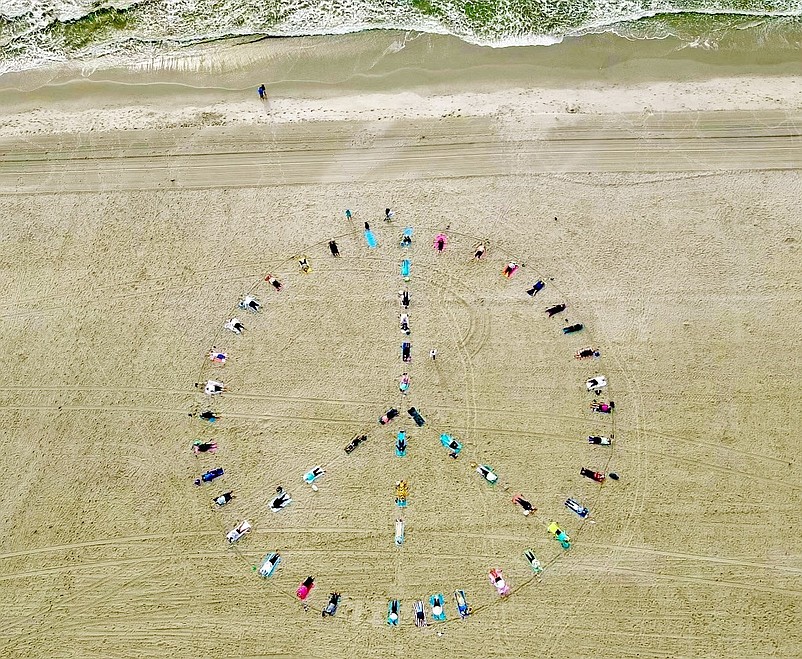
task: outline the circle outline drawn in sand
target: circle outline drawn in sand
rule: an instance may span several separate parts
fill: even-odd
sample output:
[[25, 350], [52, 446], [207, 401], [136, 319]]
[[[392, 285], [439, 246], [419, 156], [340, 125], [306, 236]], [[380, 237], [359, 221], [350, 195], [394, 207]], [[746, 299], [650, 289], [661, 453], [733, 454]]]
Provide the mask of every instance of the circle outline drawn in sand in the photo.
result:
[[[442, 308], [446, 308], [445, 302], [446, 296], [450, 294], [457, 304], [468, 309], [470, 322], [466, 332], [457, 341], [458, 350], [466, 368], [466, 376], [474, 380], [473, 367], [471, 361], [482, 349], [487, 338], [488, 329], [484, 327], [476, 328], [475, 315], [471, 313], [470, 304], [464, 295], [457, 293], [454, 289], [458, 287], [465, 288], [466, 283], [437, 268], [431, 268], [435, 275], [434, 279], [426, 280], [426, 266], [419, 266], [415, 279], [424, 281], [438, 291], [438, 302]], [[470, 614], [474, 615], [484, 609], [497, 604], [506, 598], [527, 588], [542, 577], [542, 572], [538, 572], [511, 588], [505, 597], [493, 597], [490, 593], [483, 603], [470, 605]], [[466, 405], [469, 418], [467, 422], [475, 435], [477, 431], [475, 394], [475, 381], [470, 386], [474, 402]], [[513, 257], [505, 250], [494, 243], [493, 251], [504, 255], [504, 262], [514, 261], [519, 264], [521, 271], [528, 271], [526, 264], [533, 260]], [[540, 562], [544, 571], [561, 559], [566, 552], [558, 549], [550, 558]], [[272, 577], [269, 581], [270, 587], [295, 600], [294, 588], [290, 585], [285, 589], [278, 586]], [[474, 243], [483, 242], [480, 237], [455, 231], [449, 228], [449, 232], [452, 236], [468, 240]], [[265, 281], [265, 274], [263, 272], [244, 294], [252, 296]], [[298, 253], [312, 254], [316, 248], [324, 247], [328, 242], [329, 238], [302, 249]], [[395, 267], [401, 252], [373, 260], [379, 260], [383, 263], [389, 263], [391, 267]], [[202, 382], [211, 365], [205, 359], [198, 373], [197, 382]], [[252, 563], [234, 543], [230, 547], [242, 561], [249, 565]], [[355, 230], [334, 237], [334, 239], [357, 238], [361, 231]], [[581, 519], [576, 530], [571, 532], [574, 538], [578, 537], [587, 519]], [[397, 556], [397, 546], [391, 545], [386, 549], [388, 557]], [[431, 231], [435, 234], [441, 230], [439, 228], [417, 225], [418, 230]], [[610, 418], [610, 434], [615, 434], [615, 413]], [[606, 469], [613, 457], [614, 445], [608, 455], [604, 469]], [[283, 259], [279, 263], [291, 263], [297, 260], [295, 256]], [[312, 492], [318, 492], [319, 488], [314, 483], [310, 483]], [[449, 617], [443, 624], [459, 619], [458, 617]], [[204, 398], [203, 402], [195, 405], [200, 406], [208, 404], [208, 398]], [[234, 314], [239, 310], [235, 304], [230, 313]], [[472, 346], [474, 338], [478, 333], [477, 346]], [[226, 531], [221, 519], [220, 526], [223, 535]], [[485, 255], [482, 266], [487, 268], [488, 263]], [[217, 346], [220, 342], [219, 337], [211, 341]], [[549, 286], [559, 292], [559, 288], [550, 282]], [[410, 281], [410, 277], [401, 277], [406, 284]], [[599, 496], [604, 489], [601, 484], [598, 489]], [[431, 592], [435, 592], [439, 589], [433, 584]], [[470, 600], [475, 602], [477, 596], [473, 595]], [[303, 281], [302, 276], [298, 275], [298, 282]], [[214, 429], [217, 424], [207, 424]], [[311, 608], [304, 601], [304, 608]], [[449, 251], [454, 252], [454, 246], [452, 245]], [[516, 280], [522, 279], [520, 272]], [[439, 284], [440, 281], [445, 281], [446, 285]], [[508, 485], [502, 487], [505, 493]], [[217, 332], [222, 332], [222, 324]], [[303, 278], [311, 275], [304, 273]], [[275, 266], [270, 272], [276, 272]], [[281, 295], [285, 295], [289, 292], [282, 292]], [[543, 534], [548, 531], [544, 527]], [[348, 257], [341, 259], [346, 262]], [[233, 486], [227, 486], [229, 490]], [[361, 431], [366, 434], [367, 430]]]

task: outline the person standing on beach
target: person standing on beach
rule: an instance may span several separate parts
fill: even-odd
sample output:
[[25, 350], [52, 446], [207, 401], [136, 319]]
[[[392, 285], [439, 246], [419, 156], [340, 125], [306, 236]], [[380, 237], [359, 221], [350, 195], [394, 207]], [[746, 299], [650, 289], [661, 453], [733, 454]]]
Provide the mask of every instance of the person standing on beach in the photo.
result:
[[262, 84], [258, 87], [257, 91], [259, 95], [259, 99], [263, 101], [267, 99], [266, 90], [266, 88], [264, 84]]

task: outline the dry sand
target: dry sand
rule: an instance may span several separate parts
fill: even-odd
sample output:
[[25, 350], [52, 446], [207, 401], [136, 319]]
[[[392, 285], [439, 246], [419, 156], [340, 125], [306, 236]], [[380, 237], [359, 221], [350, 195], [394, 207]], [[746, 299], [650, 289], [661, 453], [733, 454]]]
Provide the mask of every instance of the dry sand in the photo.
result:
[[[64, 132], [42, 131], [37, 119], [2, 133], [0, 291], [6, 385], [0, 397], [4, 436], [0, 466], [7, 480], [0, 508], [0, 603], [5, 613], [0, 643], [2, 657], [470, 656], [475, 657], [792, 657], [802, 655], [798, 437], [800, 404], [800, 142], [795, 80], [754, 79], [749, 93], [781, 94], [749, 111], [618, 112], [534, 114], [520, 107], [468, 117], [429, 116], [275, 124], [231, 121], [146, 130], [94, 131], [75, 114]], [[405, 368], [399, 357], [398, 262], [411, 253], [413, 363]], [[412, 600], [444, 592], [450, 621], [419, 632], [411, 623]], [[186, 415], [206, 402], [193, 385], [212, 376], [230, 389], [213, 407], [223, 416], [214, 428]], [[605, 373], [618, 411], [613, 419], [591, 415], [584, 380]], [[405, 545], [393, 547], [393, 484], [404, 477], [412, 487]], [[260, 316], [238, 313], [249, 329], [240, 338], [221, 330], [240, 296], [250, 290], [267, 304]], [[389, 406], [418, 405], [428, 424], [417, 431], [405, 415], [385, 429], [375, 419]], [[262, 582], [249, 568], [277, 548], [285, 559], [273, 579]], [[310, 612], [304, 614], [291, 593], [308, 573], [318, 577]], [[502, 567], [516, 592], [498, 601], [485, 577], [490, 567]], [[510, 489], [488, 487], [468, 466], [471, 459], [493, 465]], [[454, 588], [464, 588], [477, 612], [468, 621], [457, 621], [450, 597]], [[619, 472], [622, 480], [598, 486], [578, 476], [580, 465]], [[576, 544], [566, 555], [546, 533], [551, 518], [564, 524]], [[296, 499], [287, 511], [272, 515], [265, 503], [279, 483]], [[218, 464], [227, 470], [221, 485], [193, 488], [192, 478]], [[300, 482], [303, 471], [322, 462], [328, 470], [316, 495]], [[316, 613], [332, 589], [343, 592], [342, 610], [330, 621]], [[460, 459], [450, 460], [437, 440], [444, 429], [466, 444]], [[255, 529], [232, 551], [224, 533], [245, 517]], [[567, 495], [583, 500], [593, 513], [583, 525], [561, 505]], [[383, 623], [389, 597], [402, 600], [402, 627], [393, 631]], [[535, 581], [520, 553], [531, 546], [548, 567]], [[189, 448], [194, 438], [215, 439], [218, 455], [195, 458]], [[411, 435], [408, 456], [395, 458], [392, 432], [405, 427]], [[540, 509], [527, 520], [509, 501], [520, 490]], [[232, 487], [238, 498], [222, 511], [211, 510], [210, 497]], [[213, 344], [231, 353], [226, 367], [213, 367], [204, 356]], [[372, 222], [381, 246], [370, 252], [360, 235], [362, 221]], [[431, 238], [446, 226], [451, 240], [444, 256], [434, 255]], [[572, 353], [587, 344], [602, 349], [597, 362], [578, 362]], [[615, 433], [613, 450], [587, 445], [586, 435]], [[415, 245], [402, 253], [397, 237], [403, 225], [415, 226]], [[413, 385], [405, 400], [397, 393], [397, 376], [408, 367]], [[360, 430], [371, 438], [348, 457], [341, 448]], [[491, 245], [485, 262], [470, 261], [472, 246], [481, 238]], [[287, 287], [277, 294], [262, 282], [265, 272], [277, 273]], [[566, 321], [585, 323], [586, 332], [566, 338], [559, 330]], [[499, 273], [510, 257], [524, 265], [510, 282]], [[548, 320], [542, 310], [556, 302], [567, 302], [567, 314]], [[523, 291], [538, 277], [548, 286], [534, 302]], [[308, 254], [315, 270], [302, 276], [293, 258]], [[325, 242], [336, 235], [343, 258], [330, 258]], [[397, 210], [392, 226], [381, 220], [386, 205]]]

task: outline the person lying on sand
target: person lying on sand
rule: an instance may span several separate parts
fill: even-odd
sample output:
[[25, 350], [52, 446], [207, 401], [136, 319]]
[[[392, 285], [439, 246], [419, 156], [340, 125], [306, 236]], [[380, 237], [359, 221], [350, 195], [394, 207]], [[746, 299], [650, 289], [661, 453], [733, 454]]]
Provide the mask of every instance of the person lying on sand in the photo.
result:
[[575, 359], [587, 359], [592, 357], [596, 358], [600, 357], [600, 351], [591, 347], [587, 347], [579, 350], [575, 354]]
[[512, 277], [515, 273], [519, 267], [517, 263], [513, 261], [509, 261], [506, 265], [502, 273], [508, 279]]
[[277, 278], [270, 274], [268, 274], [264, 280], [273, 286], [276, 291], [281, 291], [283, 287], [281, 283]]
[[410, 377], [407, 373], [403, 373], [400, 378], [399, 383], [399, 389], [402, 394], [406, 394], [409, 388], [410, 384]]
[[214, 346], [209, 353], [209, 360], [215, 364], [225, 365], [227, 358], [227, 353], [219, 351]]
[[240, 335], [244, 332], [245, 328], [241, 321], [237, 317], [232, 318], [224, 324], [224, 328], [236, 334]]
[[[220, 394], [226, 390], [224, 383], [217, 381], [212, 380], [208, 380], [204, 386], [204, 393], [211, 396]], [[196, 387], [200, 387], [200, 383], [196, 383]]]
[[278, 511], [284, 508], [291, 500], [290, 495], [283, 491], [279, 494], [271, 501], [270, 506], [273, 511]]
[[192, 412], [189, 413], [188, 416], [193, 417], [197, 416], [201, 419], [210, 423], [214, 423], [220, 417], [213, 412], [209, 410], [207, 410], [200, 413]]
[[259, 312], [261, 308], [261, 305], [257, 299], [252, 295], [247, 295], [239, 302], [238, 307], [241, 309], [255, 313]]
[[296, 591], [297, 597], [303, 602], [309, 595], [311, 591], [314, 587], [315, 578], [313, 576], [309, 576], [300, 584]]
[[204, 483], [210, 482], [224, 475], [224, 471], [223, 468], [217, 468], [208, 471], [204, 473], [198, 478], [194, 480], [194, 485], [199, 486]]
[[524, 499], [521, 494], [517, 494], [512, 499], [513, 503], [519, 505], [522, 509], [524, 515], [527, 516], [532, 512], [537, 510], [528, 500]]
[[558, 304], [553, 306], [546, 309], [546, 314], [547, 312], [548, 317], [552, 317], [557, 314], [560, 313], [566, 309], [566, 304]]
[[214, 498], [213, 499], [213, 503], [219, 507], [221, 507], [225, 505], [235, 498], [235, 497], [232, 491], [228, 491]]
[[529, 296], [533, 297], [545, 287], [545, 283], [541, 280], [538, 280], [532, 287], [526, 291]]

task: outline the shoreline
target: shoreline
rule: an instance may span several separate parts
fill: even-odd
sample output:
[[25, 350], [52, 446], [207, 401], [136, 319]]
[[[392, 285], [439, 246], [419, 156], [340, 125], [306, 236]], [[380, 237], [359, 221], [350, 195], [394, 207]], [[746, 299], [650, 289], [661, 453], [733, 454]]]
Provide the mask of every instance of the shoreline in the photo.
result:
[[[70, 69], [28, 72], [0, 77], [2, 121], [0, 137], [40, 134], [217, 125], [252, 125], [308, 121], [379, 121], [461, 116], [634, 113], [791, 109], [802, 106], [802, 77], [797, 59], [784, 50], [741, 56], [754, 61], [724, 63], [732, 54], [678, 48], [668, 41], [631, 42], [605, 33], [553, 46], [497, 49], [474, 46], [449, 36], [378, 31], [353, 35], [282, 39], [245, 43], [216, 43], [199, 53], [154, 61], [147, 66], [103, 69], [83, 73]], [[268, 85], [269, 103], [261, 104], [254, 90], [263, 81]]]
[[[216, 21], [201, 27], [185, 14], [165, 24], [156, 13], [149, 16], [128, 16], [118, 23], [118, 10], [110, 7], [83, 15], [60, 16], [58, 24], [45, 26], [33, 19], [26, 27], [10, 25], [10, 33], [22, 29], [21, 39], [11, 38], [5, 58], [0, 56], [0, 75], [46, 68], [54, 62], [84, 62], [89, 67], [132, 66], [148, 58], [182, 56], [218, 43], [244, 43], [273, 39], [330, 38], [361, 35], [372, 32], [423, 34], [457, 39], [469, 45], [487, 49], [542, 48], [607, 35], [630, 41], [672, 41], [680, 44], [680, 48], [697, 48], [715, 51], [786, 49], [798, 50], [802, 45], [802, 14], [799, 7], [750, 8], [718, 7], [629, 7], [629, 11], [593, 12], [578, 21], [540, 23], [531, 15], [519, 24], [515, 18], [516, 10], [501, 13], [518, 25], [517, 29], [505, 29], [503, 22], [491, 25], [468, 18], [469, 10], [464, 16], [411, 11], [371, 17], [363, 14], [354, 17], [335, 16], [322, 6], [293, 21], [292, 12], [273, 22], [261, 15], [243, 16], [236, 22]], [[36, 43], [35, 37], [46, 40], [50, 29], [57, 33], [53, 44]], [[107, 30], [109, 19], [118, 30]], [[205, 14], [203, 5], [196, 7], [200, 15]]]

